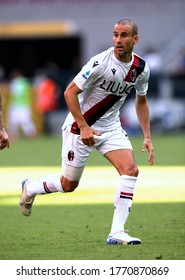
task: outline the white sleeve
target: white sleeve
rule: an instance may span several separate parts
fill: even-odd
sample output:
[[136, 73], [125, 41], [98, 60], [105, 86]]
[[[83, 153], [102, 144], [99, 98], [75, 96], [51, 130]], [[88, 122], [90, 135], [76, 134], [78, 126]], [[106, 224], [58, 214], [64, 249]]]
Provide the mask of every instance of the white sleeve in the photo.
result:
[[83, 91], [88, 88], [95, 86], [98, 79], [102, 74], [102, 66], [98, 64], [99, 65], [94, 65], [94, 60], [92, 59], [85, 65], [84, 65], [80, 72], [75, 76], [74, 80], [73, 80], [76, 85]]
[[150, 70], [147, 63], [146, 62], [145, 67], [143, 71], [138, 77], [136, 81], [135, 87], [136, 89], [136, 93], [139, 95], [143, 96], [147, 94], [148, 86], [148, 82], [150, 74]]

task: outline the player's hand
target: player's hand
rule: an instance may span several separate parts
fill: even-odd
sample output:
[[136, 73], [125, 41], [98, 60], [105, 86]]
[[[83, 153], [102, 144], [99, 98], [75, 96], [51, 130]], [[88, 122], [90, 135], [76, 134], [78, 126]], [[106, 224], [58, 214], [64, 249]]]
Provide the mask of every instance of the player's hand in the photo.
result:
[[99, 136], [102, 134], [98, 132], [91, 128], [91, 127], [88, 126], [80, 130], [80, 132], [81, 138], [84, 144], [90, 146], [95, 146], [93, 145], [97, 142], [96, 141], [94, 137], [94, 135]]
[[8, 149], [9, 147], [9, 140], [8, 135], [5, 130], [4, 128], [0, 128], [0, 150], [1, 150], [7, 147]]
[[151, 139], [149, 138], [145, 138], [143, 142], [142, 148], [142, 152], [145, 152], [147, 148], [148, 152], [148, 161], [150, 165], [154, 165], [154, 150]]

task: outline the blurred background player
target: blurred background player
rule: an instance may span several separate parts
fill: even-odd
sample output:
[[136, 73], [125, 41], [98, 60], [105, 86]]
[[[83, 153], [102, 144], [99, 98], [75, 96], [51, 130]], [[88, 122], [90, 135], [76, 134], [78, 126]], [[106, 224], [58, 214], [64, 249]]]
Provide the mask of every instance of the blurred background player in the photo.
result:
[[[146, 95], [148, 87], [149, 71], [147, 63], [140, 57], [133, 52], [134, 47], [138, 41], [138, 29], [135, 23], [126, 19], [117, 22], [114, 27], [113, 34], [113, 40], [114, 46], [95, 56], [86, 64], [69, 85], [64, 93], [67, 105], [70, 111], [63, 125], [62, 169], [62, 176], [50, 174], [38, 182], [27, 179], [22, 182], [22, 194], [20, 198], [20, 209], [23, 215], [28, 216], [31, 214], [33, 201], [36, 195], [57, 192], [72, 192], [77, 188], [88, 158], [93, 150], [97, 149], [118, 171], [119, 177], [114, 200], [114, 214], [111, 229], [107, 239], [107, 244], [141, 244], [141, 239], [130, 236], [125, 230], [125, 224], [129, 215], [132, 203], [137, 178], [139, 171], [135, 162], [132, 146], [126, 132], [121, 125], [119, 111], [126, 98], [135, 88], [136, 92], [136, 111], [144, 136], [142, 151], [148, 150], [148, 161], [150, 165], [154, 165], [154, 151], [151, 137], [150, 128], [149, 109]], [[81, 96], [80, 101], [78, 97], [81, 92]]]
[[20, 70], [14, 70], [11, 74], [10, 88], [9, 93], [8, 110], [7, 123], [8, 127], [8, 131], [10, 139], [14, 141], [15, 140], [19, 137], [19, 133], [22, 132], [25, 137], [28, 138], [32, 138], [36, 136], [36, 128], [33, 121], [32, 117], [31, 90], [31, 86], [27, 78], [23, 76], [23, 75]]
[[59, 100], [59, 89], [56, 83], [53, 79], [48, 76], [45, 76], [41, 82], [37, 85], [36, 90], [36, 109], [37, 109], [39, 113], [43, 115], [43, 133], [47, 135], [52, 134], [52, 127], [50, 123], [50, 119], [53, 112], [58, 109], [59, 105], [58, 98]]

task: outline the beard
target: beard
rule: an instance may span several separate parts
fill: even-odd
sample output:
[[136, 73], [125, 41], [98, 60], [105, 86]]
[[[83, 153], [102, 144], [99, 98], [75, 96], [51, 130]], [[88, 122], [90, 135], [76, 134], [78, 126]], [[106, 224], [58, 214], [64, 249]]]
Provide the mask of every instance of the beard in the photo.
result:
[[124, 61], [125, 59], [125, 62], [129, 62], [131, 59], [132, 55], [132, 51], [128, 50], [130, 51], [126, 50], [115, 50], [115, 52], [117, 56], [118, 59]]
[[125, 51], [117, 51], [117, 55], [121, 58], [126, 57], [127, 54], [129, 54]]

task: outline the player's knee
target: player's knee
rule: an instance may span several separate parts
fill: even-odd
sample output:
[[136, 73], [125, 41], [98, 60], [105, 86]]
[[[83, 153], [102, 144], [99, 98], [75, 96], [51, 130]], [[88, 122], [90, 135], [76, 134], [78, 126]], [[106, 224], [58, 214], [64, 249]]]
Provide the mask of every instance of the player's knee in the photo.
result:
[[139, 173], [139, 170], [137, 166], [135, 165], [130, 165], [126, 168], [125, 173], [127, 175], [137, 177]]
[[80, 182], [76, 181], [72, 182], [67, 179], [64, 177], [62, 177], [61, 181], [62, 187], [65, 193], [66, 192], [73, 192], [77, 187], [79, 183]]
[[134, 166], [133, 171], [133, 175], [131, 175], [137, 177], [139, 173], [139, 170], [137, 166]]

